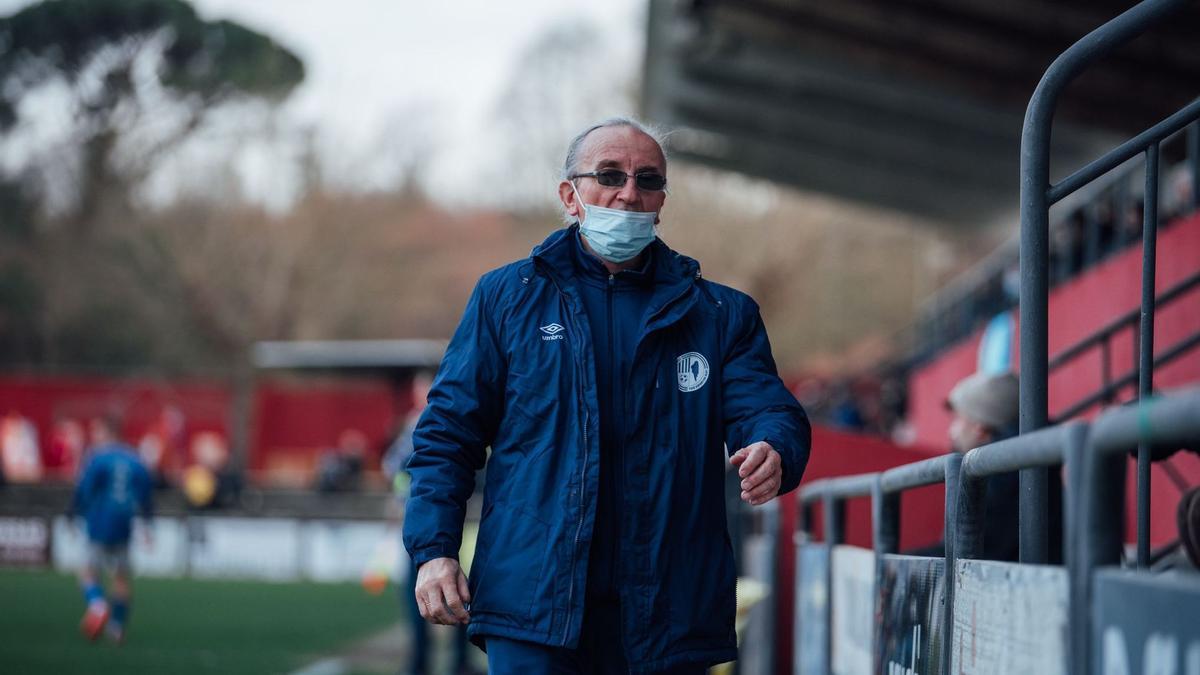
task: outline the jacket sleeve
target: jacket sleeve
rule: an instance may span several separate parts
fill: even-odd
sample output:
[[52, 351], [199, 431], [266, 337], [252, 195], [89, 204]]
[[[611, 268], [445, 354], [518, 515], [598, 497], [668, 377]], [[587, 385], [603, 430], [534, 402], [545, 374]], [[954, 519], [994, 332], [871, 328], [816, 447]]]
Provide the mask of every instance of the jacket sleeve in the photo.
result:
[[439, 557], [458, 558], [466, 503], [474, 488], [475, 475], [485, 464], [485, 450], [494, 438], [503, 406], [505, 361], [494, 326], [493, 305], [487, 296], [486, 276], [476, 287], [469, 300], [463, 317], [447, 348], [428, 396], [428, 403], [413, 432], [413, 449], [405, 467], [412, 479], [404, 518], [403, 541], [416, 566]]
[[806, 413], [778, 376], [766, 332], [757, 305], [745, 295], [743, 303], [731, 303], [729, 310], [731, 315], [722, 371], [723, 407], [727, 449], [731, 454], [751, 443], [765, 441], [780, 453], [783, 473], [779, 494], [789, 492], [798, 486], [809, 457], [811, 442], [811, 429]]

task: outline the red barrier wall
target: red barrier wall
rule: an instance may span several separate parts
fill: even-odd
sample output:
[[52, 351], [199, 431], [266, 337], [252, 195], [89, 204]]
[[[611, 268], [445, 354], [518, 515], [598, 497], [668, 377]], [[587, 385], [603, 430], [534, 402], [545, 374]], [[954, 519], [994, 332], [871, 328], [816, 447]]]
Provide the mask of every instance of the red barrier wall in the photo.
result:
[[188, 439], [198, 432], [211, 431], [228, 437], [229, 393], [224, 387], [209, 382], [156, 380], [147, 378], [57, 377], [12, 375], [0, 377], [0, 414], [16, 413], [28, 419], [35, 426], [44, 457], [52, 437], [53, 426], [57, 420], [70, 419], [85, 424], [89, 418], [117, 413], [122, 419], [121, 437], [135, 444], [148, 432], [157, 431], [167, 436], [163, 460], [164, 469], [172, 471], [182, 468], [187, 462]]
[[[157, 433], [165, 439], [163, 469], [170, 477], [193, 461], [189, 446], [199, 432], [215, 432], [227, 440], [230, 436], [231, 392], [224, 383], [140, 378], [0, 375], [0, 416], [16, 412], [34, 425], [45, 464], [56, 420], [71, 419], [85, 425], [90, 418], [113, 413], [122, 419], [121, 438], [135, 445], [148, 433]], [[380, 378], [288, 378], [261, 379], [256, 389], [249, 466], [252, 471], [276, 471], [292, 483], [306, 483], [321, 451], [336, 446], [341, 432], [354, 429], [367, 436], [367, 468], [377, 468], [380, 455], [393, 437], [395, 424], [412, 405], [407, 390], [397, 392], [391, 382]], [[74, 468], [57, 473], [48, 472], [47, 478], [71, 479]]]
[[381, 379], [307, 378], [271, 381], [261, 385], [257, 391], [254, 442], [255, 452], [251, 466], [253, 470], [292, 474], [302, 479], [312, 470], [321, 451], [335, 447], [342, 431], [353, 430], [366, 434], [368, 445], [367, 468], [377, 468], [383, 451], [393, 438], [396, 422], [411, 406], [407, 391], [400, 396], [390, 382]]

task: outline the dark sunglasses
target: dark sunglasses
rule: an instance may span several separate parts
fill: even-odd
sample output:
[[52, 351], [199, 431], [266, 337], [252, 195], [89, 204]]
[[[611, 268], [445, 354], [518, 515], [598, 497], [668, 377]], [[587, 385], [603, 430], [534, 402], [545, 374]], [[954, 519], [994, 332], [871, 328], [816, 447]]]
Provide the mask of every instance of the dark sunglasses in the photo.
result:
[[[600, 186], [619, 188], [624, 186], [630, 175], [618, 169], [609, 168], [587, 173], [580, 173], [570, 176], [571, 179], [586, 177], [594, 178]], [[667, 180], [665, 176], [654, 172], [640, 172], [632, 176], [638, 189], [646, 191], [661, 191], [665, 189]]]

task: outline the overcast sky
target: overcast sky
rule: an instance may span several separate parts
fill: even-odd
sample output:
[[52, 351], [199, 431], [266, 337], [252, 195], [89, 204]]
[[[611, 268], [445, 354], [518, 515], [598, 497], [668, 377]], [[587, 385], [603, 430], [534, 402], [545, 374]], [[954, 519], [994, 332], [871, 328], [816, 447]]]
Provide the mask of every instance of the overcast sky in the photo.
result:
[[[438, 152], [427, 169], [431, 189], [453, 198], [461, 166], [488, 141], [479, 137], [500, 91], [514, 76], [514, 64], [530, 41], [557, 24], [586, 19], [604, 31], [606, 42], [617, 46], [614, 67], [635, 68], [641, 63], [644, 40], [645, 0], [608, 0], [603, 3], [574, 3], [557, 0], [463, 0], [447, 3], [394, 0], [192, 0], [202, 17], [234, 20], [273, 37], [299, 55], [306, 65], [306, 80], [285, 107], [288, 121], [314, 128], [321, 148], [352, 158], [367, 155], [392, 123], [418, 113]], [[6, 15], [31, 3], [27, 0], [0, 0], [0, 14]]]

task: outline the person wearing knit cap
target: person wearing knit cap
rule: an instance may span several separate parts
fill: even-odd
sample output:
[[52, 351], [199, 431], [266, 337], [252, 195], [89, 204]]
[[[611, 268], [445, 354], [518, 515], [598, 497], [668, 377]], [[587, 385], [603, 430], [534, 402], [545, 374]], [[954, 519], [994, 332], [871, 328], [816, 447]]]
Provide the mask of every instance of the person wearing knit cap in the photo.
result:
[[[953, 451], [961, 453], [1013, 436], [1017, 434], [1019, 389], [1017, 377], [1011, 373], [999, 374], [975, 373], [957, 383], [945, 401], [945, 406], [953, 415], [948, 433]], [[988, 477], [985, 481], [985, 526], [983, 559], [1013, 562], [1019, 559], [1019, 475], [1017, 471]], [[912, 555], [939, 557], [944, 556], [944, 540], [934, 545], [906, 552]]]
[[955, 451], [964, 453], [974, 448], [1015, 435], [1018, 418], [1019, 386], [1017, 377], [1010, 373], [996, 375], [992, 374], [976, 373], [960, 381], [951, 391], [945, 403], [954, 416], [949, 432], [951, 443]]
[[[962, 453], [1016, 435], [1018, 426], [1019, 388], [1018, 378], [1012, 373], [997, 374], [975, 373], [959, 382], [951, 391], [945, 405], [955, 415], [948, 430], [953, 450]], [[985, 515], [984, 558], [992, 560], [1015, 561], [1019, 560], [1019, 472], [992, 475], [985, 480]]]

